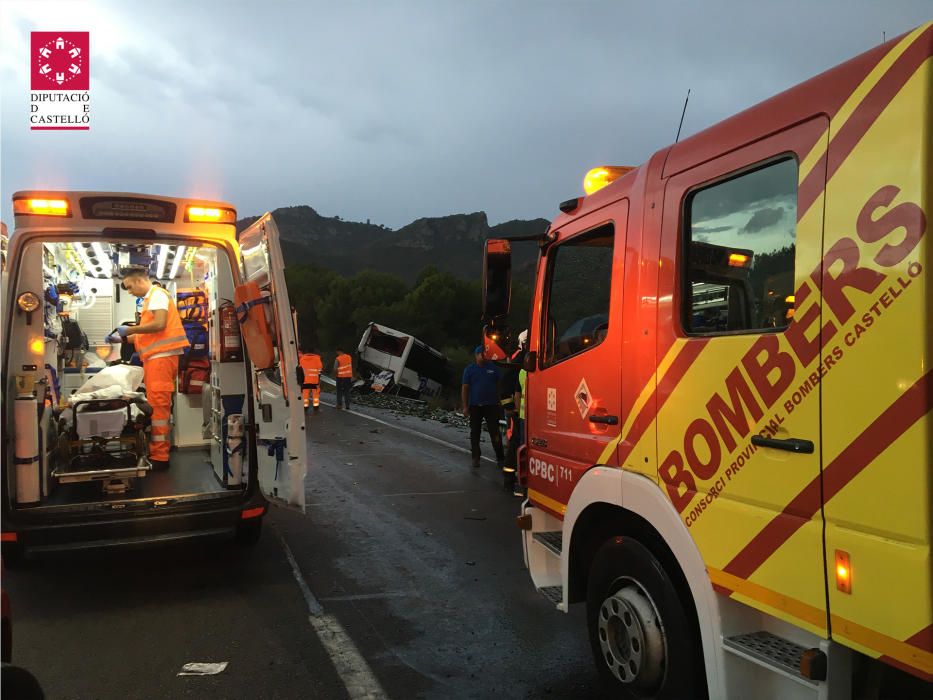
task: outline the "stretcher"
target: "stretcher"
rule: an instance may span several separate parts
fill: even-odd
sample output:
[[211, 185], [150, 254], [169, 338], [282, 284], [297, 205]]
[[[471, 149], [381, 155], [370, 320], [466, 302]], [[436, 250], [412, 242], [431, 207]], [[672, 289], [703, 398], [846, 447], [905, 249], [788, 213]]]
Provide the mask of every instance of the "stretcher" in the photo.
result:
[[131, 490], [135, 479], [146, 477], [152, 466], [148, 456], [148, 432], [150, 428], [152, 409], [142, 396], [79, 401], [74, 404], [70, 426], [60, 410], [59, 415], [59, 438], [57, 450], [57, 466], [50, 475], [60, 484], [100, 481], [105, 494], [120, 494]]

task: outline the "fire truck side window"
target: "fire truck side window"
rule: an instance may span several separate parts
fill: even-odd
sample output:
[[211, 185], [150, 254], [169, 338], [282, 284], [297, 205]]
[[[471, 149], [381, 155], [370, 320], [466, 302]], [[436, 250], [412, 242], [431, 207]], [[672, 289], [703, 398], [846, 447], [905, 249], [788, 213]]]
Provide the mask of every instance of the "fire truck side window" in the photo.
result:
[[687, 332], [702, 334], [732, 333], [785, 328], [794, 314], [794, 263], [796, 230], [798, 165], [795, 159], [787, 158], [694, 192], [688, 197], [686, 212], [686, 235], [684, 325]]
[[560, 244], [549, 253], [550, 279], [545, 325], [545, 364], [549, 365], [598, 345], [604, 340], [608, 332], [614, 233], [612, 225], [608, 225]]

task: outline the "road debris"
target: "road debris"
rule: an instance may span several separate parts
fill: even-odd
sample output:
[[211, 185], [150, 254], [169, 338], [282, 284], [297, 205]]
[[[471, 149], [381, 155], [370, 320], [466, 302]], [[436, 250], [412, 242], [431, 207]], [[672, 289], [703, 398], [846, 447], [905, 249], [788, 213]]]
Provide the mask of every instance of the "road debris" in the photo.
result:
[[[410, 416], [427, 420], [431, 420], [457, 427], [469, 427], [469, 420], [458, 412], [430, 406], [424, 401], [383, 394], [371, 393], [354, 395], [353, 400], [358, 404], [390, 411], [397, 416]], [[378, 430], [370, 430], [377, 433]]]

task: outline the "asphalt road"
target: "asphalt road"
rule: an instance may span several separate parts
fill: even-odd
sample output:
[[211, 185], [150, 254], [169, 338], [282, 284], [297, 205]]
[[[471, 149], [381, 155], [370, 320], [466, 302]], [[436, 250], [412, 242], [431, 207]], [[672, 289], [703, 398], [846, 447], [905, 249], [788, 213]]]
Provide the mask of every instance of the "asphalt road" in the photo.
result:
[[[534, 591], [522, 563], [520, 541], [513, 521], [520, 501], [502, 488], [497, 468], [486, 460], [479, 470], [470, 467], [468, 455], [439, 443], [439, 439], [466, 445], [460, 429], [364, 410], [389, 425], [327, 407], [310, 419], [312, 467], [307, 480], [308, 514], [273, 509], [258, 546], [247, 552], [232, 546], [188, 547], [142, 553], [108, 553], [42, 562], [5, 575], [3, 584], [13, 600], [14, 661], [34, 671], [50, 698], [359, 698], [599, 698], [598, 681], [589, 653], [581, 609], [563, 615]], [[214, 676], [177, 676], [186, 662], [226, 662], [226, 670]]]

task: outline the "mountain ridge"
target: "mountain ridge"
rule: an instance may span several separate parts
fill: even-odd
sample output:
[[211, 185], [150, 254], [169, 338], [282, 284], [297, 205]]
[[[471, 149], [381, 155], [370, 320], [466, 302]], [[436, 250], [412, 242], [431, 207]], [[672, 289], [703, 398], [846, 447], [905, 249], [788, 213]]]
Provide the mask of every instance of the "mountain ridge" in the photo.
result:
[[[516, 219], [490, 226], [484, 211], [433, 217], [421, 217], [395, 230], [382, 225], [344, 220], [338, 216], [324, 217], [308, 204], [277, 208], [272, 213], [279, 230], [284, 257], [288, 264], [316, 264], [347, 276], [369, 269], [395, 274], [410, 283], [416, 279], [421, 270], [430, 265], [464, 279], [475, 279], [481, 276], [483, 243], [488, 238], [542, 234], [550, 223], [545, 219]], [[535, 245], [515, 246], [514, 267], [527, 267], [536, 256], [537, 250]], [[260, 217], [252, 216], [237, 220], [236, 227], [239, 233]]]

